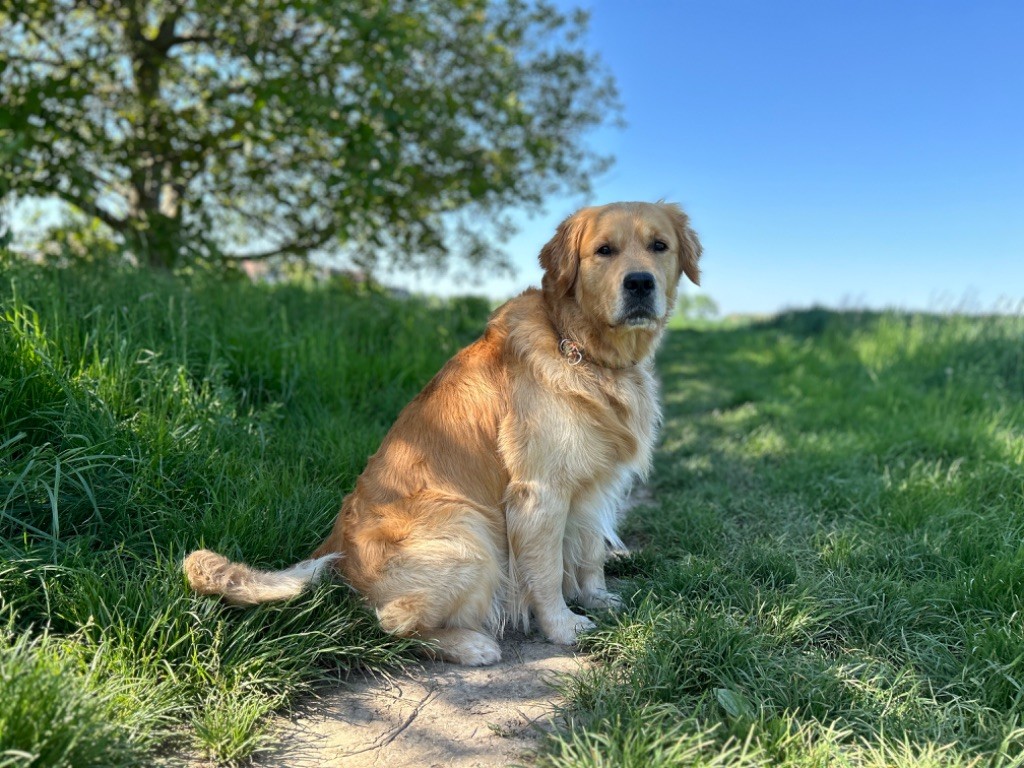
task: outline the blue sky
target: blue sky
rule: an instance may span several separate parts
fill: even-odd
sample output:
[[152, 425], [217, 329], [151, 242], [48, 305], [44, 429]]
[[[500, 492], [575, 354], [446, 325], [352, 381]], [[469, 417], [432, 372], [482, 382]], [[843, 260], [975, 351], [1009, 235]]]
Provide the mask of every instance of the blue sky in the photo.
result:
[[[705, 246], [703, 289], [727, 312], [767, 312], [811, 305], [990, 310], [1001, 299], [1024, 300], [1024, 2], [817, 2], [706, 0], [702, 2], [592, 2], [589, 45], [599, 53], [617, 81], [628, 127], [602, 130], [589, 138], [594, 149], [616, 156], [615, 166], [595, 183], [594, 203], [625, 199], [678, 201], [689, 211]], [[484, 281], [476, 290], [504, 297], [540, 280], [535, 256], [556, 225], [580, 201], [552, 198], [544, 216], [521, 218], [522, 230], [509, 245], [519, 272], [514, 280]], [[437, 277], [412, 282], [436, 291]]]

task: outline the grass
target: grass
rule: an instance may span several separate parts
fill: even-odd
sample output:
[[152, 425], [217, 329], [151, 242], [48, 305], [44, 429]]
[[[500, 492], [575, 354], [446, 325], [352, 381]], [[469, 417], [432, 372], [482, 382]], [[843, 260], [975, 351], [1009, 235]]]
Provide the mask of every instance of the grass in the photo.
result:
[[1024, 344], [1024, 316], [975, 317], [814, 312], [793, 312], [764, 322], [670, 332], [661, 357], [666, 420], [652, 481], [655, 503], [632, 514], [629, 533], [640, 545], [629, 558], [612, 564], [631, 606], [588, 638], [586, 645], [603, 663], [563, 683], [569, 727], [552, 740], [540, 764], [549, 768], [596, 766], [1003, 766], [1024, 764]]
[[112, 766], [179, 762], [182, 755], [200, 753], [225, 764], [242, 760], [266, 746], [266, 715], [321, 679], [335, 679], [353, 666], [381, 666], [406, 658], [407, 645], [381, 634], [373, 618], [341, 583], [324, 585], [306, 599], [245, 611], [189, 594], [179, 568], [185, 552], [204, 545], [263, 566], [279, 567], [307, 556], [327, 532], [340, 502], [398, 412], [455, 350], [477, 335], [488, 310], [480, 301], [399, 301], [351, 286], [265, 286], [86, 268], [58, 270], [3, 263], [0, 292], [0, 766]]
[[[609, 565], [630, 605], [585, 640], [602, 664], [565, 682], [567, 724], [537, 759], [546, 768], [597, 766], [1007, 766], [1024, 764], [1024, 318], [835, 313], [815, 310], [760, 321], [672, 328], [660, 356], [667, 423], [651, 483], [655, 501], [629, 518], [634, 553]], [[399, 411], [453, 352], [480, 333], [487, 308], [479, 302], [398, 301], [348, 285], [268, 285], [84, 268], [54, 270], [10, 263], [0, 279], [0, 767], [171, 765], [198, 753], [221, 763], [239, 763], [268, 746], [267, 716], [319, 681], [337, 678], [353, 667], [397, 664], [408, 658], [406, 645], [385, 636], [343, 584], [326, 584], [295, 601], [241, 611], [189, 593], [180, 572], [181, 555], [201, 545], [271, 568], [305, 557], [326, 533], [343, 496]]]

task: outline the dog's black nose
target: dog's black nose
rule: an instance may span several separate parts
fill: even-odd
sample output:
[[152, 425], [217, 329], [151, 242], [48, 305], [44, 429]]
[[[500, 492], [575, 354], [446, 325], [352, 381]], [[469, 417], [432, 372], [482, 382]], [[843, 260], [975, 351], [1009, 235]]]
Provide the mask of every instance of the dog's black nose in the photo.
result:
[[656, 284], [654, 276], [648, 272], [633, 272], [626, 275], [623, 282], [623, 286], [627, 294], [636, 298], [644, 298], [653, 293]]

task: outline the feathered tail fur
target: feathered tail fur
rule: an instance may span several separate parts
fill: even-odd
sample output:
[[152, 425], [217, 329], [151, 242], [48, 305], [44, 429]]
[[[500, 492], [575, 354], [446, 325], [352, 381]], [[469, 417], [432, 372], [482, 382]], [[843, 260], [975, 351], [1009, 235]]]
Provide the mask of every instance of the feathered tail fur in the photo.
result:
[[187, 556], [182, 565], [191, 588], [202, 595], [219, 595], [233, 605], [246, 606], [290, 598], [298, 595], [308, 586], [318, 580], [333, 561], [339, 558], [339, 554], [331, 554], [315, 559], [303, 561], [287, 569], [276, 571], [259, 571], [244, 564], [232, 562], [223, 556], [208, 550], [198, 550]]

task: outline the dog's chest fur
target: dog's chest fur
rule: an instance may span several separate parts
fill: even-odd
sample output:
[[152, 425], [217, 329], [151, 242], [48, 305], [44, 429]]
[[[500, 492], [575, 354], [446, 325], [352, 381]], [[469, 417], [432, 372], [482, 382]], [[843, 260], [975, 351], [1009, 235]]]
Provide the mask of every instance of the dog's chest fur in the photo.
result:
[[582, 406], [575, 414], [574, 424], [566, 424], [566, 428], [577, 433], [575, 441], [582, 447], [584, 456], [583, 479], [592, 477], [598, 480], [608, 475], [617, 476], [624, 471], [645, 476], [649, 468], [659, 419], [656, 382], [647, 367], [638, 367], [628, 372], [579, 371], [585, 383], [579, 390], [577, 396]]
[[540, 482], [558, 486], [574, 497], [590, 488], [619, 484], [624, 476], [645, 475], [649, 469], [660, 416], [657, 398], [657, 388], [650, 361], [625, 370], [609, 370], [586, 364], [572, 366], [557, 350], [557, 343], [550, 342], [532, 349], [521, 358], [525, 369], [521, 375], [512, 377], [511, 410], [500, 428], [499, 449], [512, 481]]

